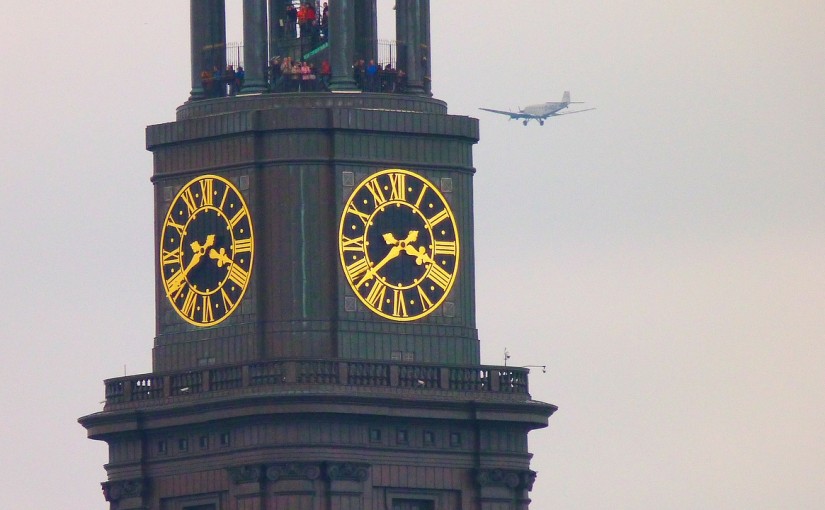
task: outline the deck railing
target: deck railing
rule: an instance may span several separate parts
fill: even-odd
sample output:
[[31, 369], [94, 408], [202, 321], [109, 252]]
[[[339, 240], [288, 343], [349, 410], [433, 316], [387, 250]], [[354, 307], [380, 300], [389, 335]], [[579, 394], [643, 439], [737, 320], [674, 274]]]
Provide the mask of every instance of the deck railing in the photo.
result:
[[380, 388], [400, 388], [417, 390], [439, 390], [488, 394], [519, 394], [528, 396], [528, 369], [517, 367], [485, 366], [453, 366], [372, 361], [298, 359], [294, 360], [278, 360], [167, 373], [144, 374], [105, 380], [106, 406], [138, 401], [153, 401], [255, 387], [288, 387], [337, 386]]

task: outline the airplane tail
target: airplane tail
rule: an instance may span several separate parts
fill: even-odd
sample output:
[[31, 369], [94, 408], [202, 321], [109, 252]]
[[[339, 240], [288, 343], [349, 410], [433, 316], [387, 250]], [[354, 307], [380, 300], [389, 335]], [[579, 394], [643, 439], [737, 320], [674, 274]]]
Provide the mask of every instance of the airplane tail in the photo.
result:
[[569, 104], [570, 102], [570, 93], [569, 91], [565, 91], [563, 95], [562, 103], [563, 102]]

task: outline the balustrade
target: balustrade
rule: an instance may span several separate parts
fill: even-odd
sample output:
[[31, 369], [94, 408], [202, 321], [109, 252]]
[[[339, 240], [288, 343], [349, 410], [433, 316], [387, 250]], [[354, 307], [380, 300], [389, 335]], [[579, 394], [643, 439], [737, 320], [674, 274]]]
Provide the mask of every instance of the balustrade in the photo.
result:
[[528, 368], [473, 366], [449, 366], [429, 364], [406, 364], [376, 361], [329, 360], [273, 360], [242, 365], [214, 367], [169, 374], [147, 374], [107, 380], [105, 384], [106, 405], [111, 405], [166, 398], [184, 398], [191, 395], [244, 388], [299, 384], [303, 385], [350, 386], [381, 388], [400, 388], [418, 390], [454, 391], [488, 394], [507, 394], [528, 395]]
[[210, 389], [215, 391], [222, 390], [234, 389], [243, 387], [243, 371], [241, 366], [234, 366], [232, 367], [226, 367], [210, 369]]
[[202, 388], [202, 372], [188, 372], [184, 373], [171, 375], [171, 395], [180, 395], [192, 393], [200, 393]]

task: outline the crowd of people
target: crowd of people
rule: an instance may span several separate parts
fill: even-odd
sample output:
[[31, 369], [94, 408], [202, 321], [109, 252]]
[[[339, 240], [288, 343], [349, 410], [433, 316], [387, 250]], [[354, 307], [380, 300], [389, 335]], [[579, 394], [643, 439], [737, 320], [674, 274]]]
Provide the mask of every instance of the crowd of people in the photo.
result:
[[269, 91], [274, 92], [307, 92], [328, 91], [331, 74], [331, 67], [328, 60], [324, 59], [319, 68], [316, 64], [306, 61], [298, 61], [288, 57], [275, 57], [270, 61], [269, 72]]
[[302, 2], [297, 9], [291, 2], [286, 8], [285, 17], [281, 18], [282, 28], [286, 37], [307, 37], [316, 42], [327, 38], [328, 34], [329, 12], [328, 3], [324, 2], [319, 14], [312, 2], [306, 2]]
[[[270, 92], [328, 92], [332, 73], [329, 61], [325, 58], [318, 64], [311, 61], [300, 61], [288, 56], [283, 57], [277, 56], [269, 62], [267, 77], [267, 87]], [[308, 38], [313, 48], [328, 38], [329, 13], [328, 2], [324, 2], [319, 13], [314, 6], [315, 2], [305, 1], [297, 7], [291, 3], [287, 4], [284, 16], [280, 19], [281, 37], [288, 38]], [[356, 59], [352, 65], [352, 76], [358, 89], [365, 92], [378, 92], [389, 93], [404, 92], [406, 85], [406, 75], [403, 70], [394, 68], [391, 63], [381, 64], [372, 59], [367, 62], [363, 59]], [[211, 70], [203, 70], [200, 75], [205, 98], [232, 96], [238, 94], [244, 86], [245, 73], [242, 66], [227, 65], [223, 70], [215, 67]]]
[[393, 68], [391, 62], [385, 65], [377, 64], [374, 59], [370, 59], [366, 64], [364, 59], [357, 59], [353, 64], [353, 77], [358, 88], [365, 92], [383, 92], [387, 93], [402, 92], [406, 85], [406, 74], [403, 70]]
[[202, 70], [200, 77], [205, 97], [224, 97], [228, 95], [235, 95], [239, 93], [243, 86], [245, 78], [245, 72], [242, 66], [239, 65], [236, 71], [233, 65], [227, 65], [225, 70], [221, 70], [217, 66], [213, 66], [213, 70]]
[[[322, 92], [330, 90], [329, 86], [332, 73], [330, 62], [326, 58], [318, 65], [308, 61], [301, 62], [288, 57], [276, 57], [271, 60], [269, 68], [269, 91], [274, 92]], [[364, 59], [356, 59], [352, 66], [353, 78], [358, 89], [365, 92], [381, 92], [388, 93], [403, 92], [406, 84], [406, 75], [403, 70], [397, 70], [389, 63], [383, 66], [377, 63], [372, 58], [367, 65]]]

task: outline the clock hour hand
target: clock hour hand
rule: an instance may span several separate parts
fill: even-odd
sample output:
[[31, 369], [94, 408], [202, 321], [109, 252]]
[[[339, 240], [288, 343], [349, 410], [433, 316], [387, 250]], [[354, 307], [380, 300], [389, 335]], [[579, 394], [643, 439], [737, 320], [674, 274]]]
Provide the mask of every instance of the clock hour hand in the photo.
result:
[[404, 247], [408, 244], [416, 241], [418, 237], [419, 231], [413, 230], [408, 233], [407, 237], [402, 241], [397, 240], [391, 232], [387, 233], [382, 236], [387, 244], [390, 245], [400, 246]]
[[408, 245], [405, 248], [405, 253], [412, 256], [416, 257], [416, 264], [420, 265], [423, 263], [429, 263], [431, 264], [435, 262], [426, 252], [424, 247], [422, 246], [417, 249], [414, 246]]
[[209, 251], [209, 258], [217, 261], [217, 266], [221, 267], [226, 264], [227, 265], [233, 263], [232, 259], [227, 256], [225, 248], [221, 248], [220, 251], [214, 249], [214, 248]]

